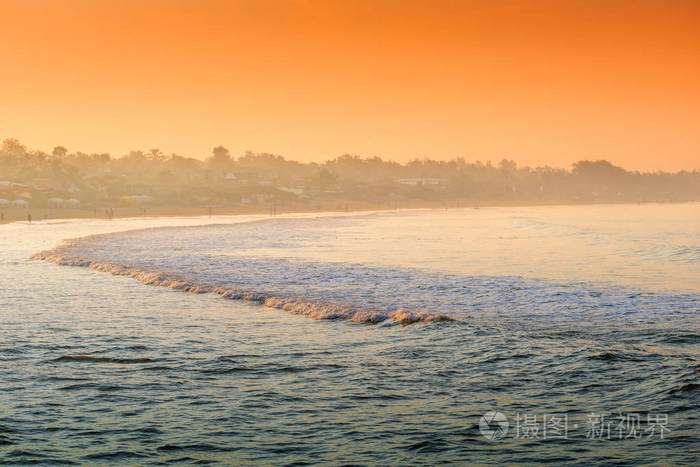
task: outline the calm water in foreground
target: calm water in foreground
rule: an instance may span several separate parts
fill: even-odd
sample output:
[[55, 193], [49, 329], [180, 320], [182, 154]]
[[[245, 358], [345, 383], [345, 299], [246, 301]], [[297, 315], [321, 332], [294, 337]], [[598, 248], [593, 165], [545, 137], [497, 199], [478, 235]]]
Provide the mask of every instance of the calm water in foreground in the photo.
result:
[[[0, 463], [151, 464], [181, 463], [274, 464], [437, 464], [446, 462], [483, 464], [560, 463], [697, 464], [700, 441], [698, 345], [700, 337], [700, 204], [513, 208], [312, 216], [54, 222], [0, 225]], [[148, 287], [132, 278], [28, 259], [35, 252], [52, 248], [62, 239], [125, 231], [83, 239], [59, 248], [60, 254], [178, 277], [193, 284], [260, 293], [281, 303], [303, 304], [290, 311], [331, 319], [316, 320], [251, 301], [226, 300], [214, 293], [193, 294], [162, 287]], [[501, 439], [487, 439], [479, 428], [484, 413], [497, 410], [509, 421], [507, 431]], [[399, 309], [420, 317], [446, 315], [455, 321], [401, 323], [391, 318]], [[372, 312], [377, 324], [358, 323], [365, 312]]]

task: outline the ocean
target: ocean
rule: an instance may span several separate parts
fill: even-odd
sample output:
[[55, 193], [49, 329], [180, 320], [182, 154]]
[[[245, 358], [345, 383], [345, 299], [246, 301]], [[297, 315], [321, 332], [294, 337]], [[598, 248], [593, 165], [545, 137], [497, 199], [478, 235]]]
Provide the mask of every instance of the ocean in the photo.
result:
[[194, 218], [54, 221], [0, 225], [0, 463], [148, 464], [195, 463], [302, 465], [311, 464], [435, 465], [441, 463], [508, 464], [552, 462], [566, 464], [616, 463], [696, 465], [699, 427], [700, 203], [527, 207]]

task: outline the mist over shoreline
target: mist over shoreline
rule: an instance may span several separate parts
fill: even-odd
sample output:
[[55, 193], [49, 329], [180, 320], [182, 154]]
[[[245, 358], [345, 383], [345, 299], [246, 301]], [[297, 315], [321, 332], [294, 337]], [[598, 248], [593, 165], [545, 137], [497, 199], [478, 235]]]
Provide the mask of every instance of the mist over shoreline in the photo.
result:
[[453, 206], [566, 204], [597, 203], [680, 202], [700, 200], [700, 172], [696, 170], [672, 173], [628, 171], [605, 160], [582, 160], [572, 165], [571, 169], [519, 166], [512, 160], [504, 159], [497, 163], [474, 161], [458, 158], [448, 161], [418, 159], [402, 164], [377, 157], [366, 158], [347, 154], [319, 163], [305, 163], [289, 160], [280, 155], [248, 152], [236, 158], [223, 146], [214, 147], [210, 156], [203, 160], [164, 153], [156, 148], [132, 151], [120, 157], [114, 157], [107, 153], [72, 152], [57, 145], [50, 154], [28, 148], [15, 139], [5, 139], [0, 148], [0, 210], [42, 208], [59, 210], [64, 208], [102, 210], [129, 208], [147, 210], [175, 208], [235, 211], [269, 210], [342, 210]]

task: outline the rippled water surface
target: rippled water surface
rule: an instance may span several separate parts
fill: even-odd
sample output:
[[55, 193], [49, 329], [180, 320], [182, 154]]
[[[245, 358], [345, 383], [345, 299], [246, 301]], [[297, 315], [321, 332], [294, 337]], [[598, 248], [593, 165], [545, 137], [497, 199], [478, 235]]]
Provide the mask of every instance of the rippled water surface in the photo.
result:
[[[0, 225], [0, 462], [15, 463], [271, 463], [436, 464], [444, 462], [495, 464], [552, 461], [583, 465], [598, 462], [696, 464], [698, 447], [700, 272], [700, 205], [511, 208], [262, 218], [154, 219]], [[265, 306], [257, 301], [225, 300], [215, 293], [193, 294], [162, 287], [147, 287], [132, 278], [28, 259], [36, 251], [51, 249], [62, 239], [110, 232], [61, 245], [56, 252], [63, 257], [148, 271], [202, 286], [262, 294], [285, 306]], [[640, 436], [598, 436], [590, 440], [590, 414], [639, 414]], [[567, 438], [525, 437], [517, 425], [518, 413], [541, 418], [547, 414], [567, 415]], [[360, 310], [390, 317], [400, 309], [419, 316], [444, 315], [456, 320], [403, 324], [395, 319], [375, 319], [376, 325], [353, 322]], [[504, 413], [511, 429], [502, 440], [487, 440], [478, 429], [482, 414], [492, 410]], [[668, 417], [663, 439], [649, 431], [648, 418]], [[298, 315], [300, 304], [314, 317], [347, 319], [317, 320]]]

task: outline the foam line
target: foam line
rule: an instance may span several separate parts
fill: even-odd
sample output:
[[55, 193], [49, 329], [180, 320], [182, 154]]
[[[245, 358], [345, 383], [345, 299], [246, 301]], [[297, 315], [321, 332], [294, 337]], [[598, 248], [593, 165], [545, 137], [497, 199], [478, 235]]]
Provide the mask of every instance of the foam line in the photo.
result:
[[375, 324], [390, 319], [406, 324], [418, 322], [441, 321], [454, 321], [454, 319], [442, 314], [412, 311], [401, 309], [391, 312], [383, 312], [297, 297], [280, 296], [270, 293], [196, 283], [175, 274], [146, 270], [138, 267], [106, 261], [100, 261], [64, 254], [61, 246], [50, 250], [42, 251], [32, 255], [30, 259], [47, 261], [64, 266], [83, 267], [120, 276], [129, 276], [147, 285], [165, 287], [192, 293], [215, 293], [226, 299], [257, 302], [269, 307], [316, 319], [338, 319]]

